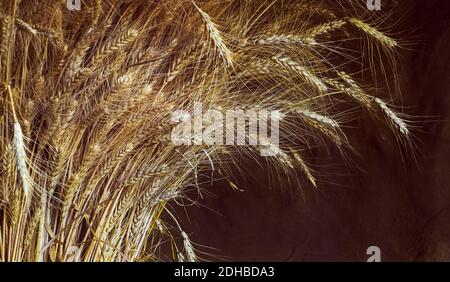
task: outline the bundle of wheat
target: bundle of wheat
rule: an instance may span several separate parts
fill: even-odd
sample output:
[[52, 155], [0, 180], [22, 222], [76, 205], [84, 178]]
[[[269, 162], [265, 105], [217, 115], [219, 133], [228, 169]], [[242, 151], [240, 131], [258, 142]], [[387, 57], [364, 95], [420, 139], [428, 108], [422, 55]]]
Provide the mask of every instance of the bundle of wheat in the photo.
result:
[[[369, 83], [377, 80], [379, 71], [351, 73], [356, 67], [362, 69], [369, 66], [382, 71], [394, 67], [393, 58], [398, 42], [376, 27], [384, 19], [374, 19], [358, 1], [277, 1], [249, 0], [203, 1], [173, 0], [163, 1], [129, 0], [114, 1], [82, 0], [81, 10], [68, 10], [64, 0], [38, 1], [1, 1], [1, 90], [0, 151], [2, 162], [0, 174], [0, 261], [116, 261], [161, 260], [158, 250], [163, 240], [171, 242], [173, 259], [194, 261], [197, 257], [188, 236], [179, 228], [176, 235], [162, 215], [171, 215], [166, 203], [184, 196], [187, 189], [201, 189], [201, 175], [212, 168], [227, 177], [227, 168], [238, 166], [240, 156], [254, 157], [265, 146], [175, 146], [171, 141], [171, 113], [179, 109], [190, 109], [195, 102], [220, 110], [254, 107], [279, 110], [286, 115], [280, 125], [280, 147], [275, 155], [267, 158], [274, 168], [300, 173], [313, 187], [318, 185], [315, 172], [307, 163], [308, 148], [325, 143], [336, 146], [343, 152], [351, 146], [342, 125], [358, 115], [367, 114], [389, 125], [400, 141], [409, 141], [411, 135], [407, 124], [377, 93]], [[175, 244], [180, 235], [183, 245]]]

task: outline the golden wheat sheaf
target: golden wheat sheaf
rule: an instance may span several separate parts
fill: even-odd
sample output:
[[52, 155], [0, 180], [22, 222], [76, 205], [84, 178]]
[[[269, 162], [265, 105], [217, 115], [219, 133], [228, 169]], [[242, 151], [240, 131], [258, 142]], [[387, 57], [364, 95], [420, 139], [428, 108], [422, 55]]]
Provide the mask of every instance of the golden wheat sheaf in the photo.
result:
[[[326, 144], [342, 151], [351, 146], [342, 127], [350, 118], [348, 109], [360, 109], [359, 113], [384, 121], [401, 141], [409, 140], [411, 134], [407, 122], [390, 107], [381, 91], [374, 91], [367, 73], [359, 70], [370, 67], [381, 70], [390, 69], [399, 43], [379, 27], [356, 1], [187, 1], [181, 0], [159, 1], [82, 1], [82, 10], [67, 10], [65, 1], [14, 1], [1, 1], [0, 10], [1, 21], [0, 48], [1, 63], [0, 220], [0, 261], [86, 261], [197, 260], [193, 245], [170, 211], [168, 204], [176, 198], [183, 198], [187, 189], [201, 189], [201, 175], [211, 168], [225, 175], [229, 167], [239, 166], [237, 156], [255, 157], [262, 148], [257, 146], [175, 146], [170, 138], [174, 124], [170, 123], [171, 113], [177, 110], [190, 109], [196, 101], [218, 110], [255, 108], [280, 110], [285, 116], [280, 129], [280, 146], [276, 155], [269, 158], [273, 167], [281, 168], [307, 180], [313, 186], [318, 186], [317, 175], [308, 163], [308, 149], [314, 144]], [[171, 247], [170, 257], [160, 255], [159, 248], [167, 240]], [[183, 244], [175, 244], [180, 237]]]

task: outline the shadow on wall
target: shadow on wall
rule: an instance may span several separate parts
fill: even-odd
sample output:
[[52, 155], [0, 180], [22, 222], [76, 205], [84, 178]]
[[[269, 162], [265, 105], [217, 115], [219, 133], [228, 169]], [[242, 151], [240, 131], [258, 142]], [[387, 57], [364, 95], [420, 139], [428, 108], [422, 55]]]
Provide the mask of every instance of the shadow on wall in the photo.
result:
[[[450, 200], [449, 196], [450, 176], [450, 125], [448, 121], [450, 106], [450, 4], [445, 1], [412, 1], [403, 1], [404, 9], [398, 12], [409, 11], [400, 29], [412, 30], [414, 52], [406, 52], [401, 77], [404, 91], [404, 105], [412, 105], [409, 111], [420, 117], [420, 130], [416, 134], [419, 139], [418, 165], [403, 164], [395, 146], [386, 146], [375, 137], [359, 136], [362, 146], [358, 149], [363, 157], [357, 163], [366, 170], [353, 172], [352, 180], [344, 181], [342, 185], [326, 184], [312, 197], [303, 198], [289, 193], [298, 187], [269, 187], [269, 179], [261, 168], [251, 168], [251, 177], [240, 183], [245, 192], [236, 192], [225, 183], [219, 182], [210, 190], [215, 196], [200, 200], [201, 207], [189, 207], [183, 224], [193, 241], [203, 245], [214, 247], [219, 250], [209, 250], [202, 247], [198, 248], [214, 255], [219, 254], [228, 260], [277, 261], [336, 261], [348, 260], [365, 261], [368, 257], [365, 252], [370, 245], [379, 246], [382, 252], [382, 260], [450, 260]], [[199, 255], [207, 259], [215, 260], [218, 258]]]

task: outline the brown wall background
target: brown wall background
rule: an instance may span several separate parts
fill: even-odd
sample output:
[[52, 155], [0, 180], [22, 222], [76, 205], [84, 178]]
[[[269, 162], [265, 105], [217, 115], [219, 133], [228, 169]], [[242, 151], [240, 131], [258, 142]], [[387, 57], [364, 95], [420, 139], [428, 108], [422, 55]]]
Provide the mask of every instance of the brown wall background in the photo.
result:
[[[397, 28], [407, 32], [408, 47], [415, 51], [402, 51], [402, 68], [400, 72], [404, 93], [404, 104], [411, 107], [407, 110], [420, 118], [415, 118], [420, 129], [416, 132], [420, 149], [417, 153], [417, 165], [410, 159], [403, 163], [395, 145], [387, 145], [372, 132], [355, 132], [360, 141], [361, 156], [352, 166], [365, 169], [351, 169], [352, 177], [348, 176], [328, 184], [324, 182], [319, 191], [306, 191], [306, 197], [302, 198], [296, 185], [272, 185], [264, 170], [257, 167], [251, 167], [245, 178], [239, 183], [245, 192], [234, 191], [224, 182], [217, 182], [210, 190], [215, 196], [208, 196], [198, 202], [199, 206], [190, 207], [186, 211], [179, 209], [176, 213], [183, 218], [182, 224], [194, 242], [198, 243], [197, 249], [209, 254], [199, 254], [202, 258], [212, 260], [224, 259], [229, 260], [321, 261], [350, 260], [363, 261], [367, 259], [366, 250], [371, 244], [381, 247], [383, 260], [450, 260], [450, 139], [450, 128], [448, 120], [450, 107], [450, 2], [445, 0], [408, 0], [401, 3], [396, 16], [402, 19]], [[204, 246], [218, 248], [209, 249]]]

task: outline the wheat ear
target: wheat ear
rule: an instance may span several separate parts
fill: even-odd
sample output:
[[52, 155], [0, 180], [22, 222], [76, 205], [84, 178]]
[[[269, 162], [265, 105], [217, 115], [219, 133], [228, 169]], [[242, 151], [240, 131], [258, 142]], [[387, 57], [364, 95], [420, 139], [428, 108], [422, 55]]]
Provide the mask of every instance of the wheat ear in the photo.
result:
[[291, 152], [298, 164], [308, 180], [316, 189], [317, 187], [317, 185], [316, 180], [310, 169], [298, 152], [291, 148]]
[[294, 71], [300, 75], [312, 86], [319, 90], [319, 92], [323, 93], [327, 91], [328, 87], [322, 82], [320, 78], [315, 75], [305, 67], [294, 61], [290, 58], [289, 57], [278, 54], [272, 58], [273, 60], [282, 66], [283, 66]]
[[385, 116], [397, 130], [401, 133], [406, 136], [410, 133], [407, 125], [405, 121], [398, 116], [394, 111], [387, 106], [386, 102], [385, 102], [378, 98], [377, 97], [373, 97], [374, 102], [384, 114]]
[[341, 136], [339, 133], [339, 125], [337, 122], [330, 118], [314, 112], [307, 110], [300, 110], [295, 111], [300, 114], [301, 117], [304, 121], [309, 127], [314, 128], [332, 140], [336, 145], [340, 146], [342, 143]]
[[17, 169], [19, 173], [22, 183], [23, 190], [27, 205], [29, 203], [31, 191], [31, 187], [29, 173], [27, 168], [26, 159], [26, 153], [23, 132], [20, 124], [18, 121], [14, 105], [14, 101], [12, 93], [11, 86], [7, 85], [8, 94], [9, 94], [14, 121], [13, 132], [13, 141], [15, 150], [15, 154], [17, 159]]
[[197, 257], [195, 253], [194, 249], [190, 240], [187, 234], [183, 231], [182, 230], [181, 234], [183, 241], [184, 249], [186, 253], [186, 258], [188, 262], [193, 262], [197, 261]]
[[22, 183], [24, 194], [27, 200], [31, 193], [31, 186], [29, 181], [29, 177], [26, 162], [26, 154], [23, 134], [22, 129], [19, 123], [15, 121], [14, 126], [14, 144], [17, 160], [17, 167]]
[[317, 37], [337, 29], [341, 28], [346, 22], [342, 20], [338, 20], [325, 23], [311, 29], [300, 35], [294, 34], [277, 34], [264, 38], [260, 38], [255, 41], [261, 45], [284, 44], [296, 44], [308, 46], [313, 46], [318, 44], [316, 40]]
[[216, 25], [212, 20], [210, 16], [205, 12], [193, 1], [192, 2], [193, 4], [202, 17], [203, 21], [205, 22], [206, 28], [208, 31], [211, 39], [214, 43], [217, 49], [220, 56], [225, 60], [226, 64], [230, 65], [231, 67], [233, 64], [233, 56], [231, 51], [227, 46], [221, 34]]
[[390, 49], [392, 49], [398, 46], [398, 45], [397, 41], [381, 32], [375, 28], [364, 22], [356, 18], [350, 18], [348, 21], [365, 33], [369, 35], [376, 40], [382, 44]]
[[333, 21], [327, 22], [310, 29], [310, 30], [306, 31], [306, 36], [307, 34], [305, 41], [310, 43], [308, 44], [312, 45], [317, 45], [316, 38], [320, 36], [338, 29], [342, 27], [346, 22], [343, 20], [335, 20]]

